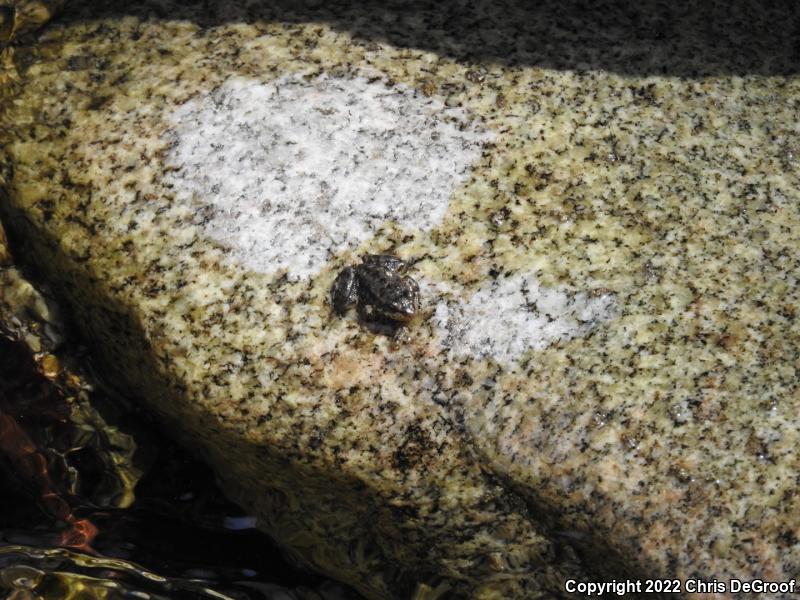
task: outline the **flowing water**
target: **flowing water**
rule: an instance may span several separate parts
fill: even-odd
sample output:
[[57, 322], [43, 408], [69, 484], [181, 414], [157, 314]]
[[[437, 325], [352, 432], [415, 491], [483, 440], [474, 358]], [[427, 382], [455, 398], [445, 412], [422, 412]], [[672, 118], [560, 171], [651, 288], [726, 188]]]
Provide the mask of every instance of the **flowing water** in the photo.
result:
[[[266, 535], [254, 530], [254, 520], [224, 497], [209, 469], [171, 442], [146, 415], [97, 391], [87, 394], [92, 403], [88, 408], [44, 376], [23, 344], [0, 337], [0, 599], [185, 599], [198, 598], [331, 600], [358, 598], [352, 591], [289, 564]], [[100, 415], [114, 413], [112, 421], [126, 424], [124, 432], [106, 424]]]

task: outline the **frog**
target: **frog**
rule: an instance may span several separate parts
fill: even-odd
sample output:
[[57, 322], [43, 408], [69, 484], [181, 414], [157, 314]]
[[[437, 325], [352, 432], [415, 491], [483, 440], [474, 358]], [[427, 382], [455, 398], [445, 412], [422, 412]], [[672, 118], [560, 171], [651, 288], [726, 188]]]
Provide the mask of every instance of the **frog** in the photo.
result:
[[386, 325], [391, 330], [395, 330], [407, 324], [418, 313], [420, 304], [418, 283], [413, 279], [405, 274], [409, 266], [407, 262], [395, 256], [386, 254], [369, 254], [361, 257], [361, 264], [345, 267], [334, 280], [331, 290], [331, 302], [334, 312], [343, 317], [351, 307], [355, 306], [362, 321], [369, 325]]

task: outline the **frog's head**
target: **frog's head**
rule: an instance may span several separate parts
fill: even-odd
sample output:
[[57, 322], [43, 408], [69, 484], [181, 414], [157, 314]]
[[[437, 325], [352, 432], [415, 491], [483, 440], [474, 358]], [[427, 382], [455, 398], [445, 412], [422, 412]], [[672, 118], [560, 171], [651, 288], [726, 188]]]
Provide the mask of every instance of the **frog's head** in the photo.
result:
[[419, 289], [417, 283], [409, 277], [403, 277], [385, 293], [381, 300], [380, 312], [386, 317], [395, 321], [406, 322], [413, 318], [418, 312], [420, 303], [419, 296]]
[[386, 254], [377, 254], [371, 255], [369, 254], [362, 257], [362, 263], [369, 267], [378, 268], [382, 269], [388, 273], [397, 273], [405, 270], [407, 266], [407, 263], [401, 259], [395, 256]]

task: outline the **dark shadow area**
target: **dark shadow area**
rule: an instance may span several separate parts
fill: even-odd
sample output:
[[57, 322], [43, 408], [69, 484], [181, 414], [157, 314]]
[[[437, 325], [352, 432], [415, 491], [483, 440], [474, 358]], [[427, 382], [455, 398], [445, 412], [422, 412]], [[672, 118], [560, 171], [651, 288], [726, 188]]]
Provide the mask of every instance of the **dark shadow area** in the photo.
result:
[[[39, 571], [40, 578], [31, 584], [40, 597], [59, 598], [73, 597], [65, 588], [79, 585], [81, 575], [92, 574], [98, 587], [85, 590], [84, 598], [108, 582], [126, 597], [144, 597], [147, 591], [155, 598], [196, 600], [221, 597], [251, 600], [278, 597], [294, 600], [313, 589], [328, 590], [327, 599], [357, 600], [360, 596], [288, 561], [271, 539], [254, 528], [253, 518], [225, 498], [210, 469], [172, 442], [150, 413], [121, 406], [135, 402], [109, 397], [97, 389], [90, 396], [93, 406], [107, 404], [128, 432], [136, 432], [137, 458], [146, 473], [135, 487], [135, 502], [122, 509], [109, 501], [124, 491], [109, 484], [120, 479], [109, 464], [112, 441], [73, 419], [68, 404], [74, 400], [38, 372], [26, 346], [8, 340], [0, 331], [0, 504], [4, 510], [0, 512], [0, 598], [24, 597], [8, 590], [18, 588], [8, 575], [19, 565]], [[97, 561], [91, 566], [70, 560], [61, 550], [74, 550]], [[164, 580], [142, 576], [148, 569]], [[272, 590], [271, 595], [258, 589]]]
[[234, 0], [230, 2], [194, 0], [183, 2], [160, 0], [95, 2], [76, 0], [68, 4], [59, 20], [71, 21], [103, 17], [136, 16], [143, 19], [186, 19], [208, 28], [232, 22], [326, 23], [338, 31], [350, 33], [357, 41], [385, 43], [398, 47], [429, 51], [467, 63], [493, 63], [564, 70], [602, 70], [631, 75], [663, 75], [694, 78], [715, 75], [786, 75], [798, 72], [800, 61], [800, 3], [787, 0], [770, 2], [755, 0], [673, 2], [665, 0], [599, 0], [543, 0], [538, 2], [519, 0], [423, 0], [408, 2], [365, 0]]

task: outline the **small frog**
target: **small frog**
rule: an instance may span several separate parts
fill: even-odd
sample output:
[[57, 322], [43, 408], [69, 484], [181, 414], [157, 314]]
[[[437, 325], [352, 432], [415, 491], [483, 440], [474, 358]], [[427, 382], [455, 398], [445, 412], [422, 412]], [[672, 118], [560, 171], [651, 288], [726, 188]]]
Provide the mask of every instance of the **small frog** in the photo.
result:
[[340, 316], [345, 314], [350, 307], [356, 306], [360, 317], [367, 324], [384, 324], [396, 330], [415, 316], [419, 308], [419, 287], [415, 280], [404, 275], [409, 265], [399, 258], [389, 255], [365, 255], [359, 265], [347, 267], [335, 278], [331, 291], [331, 301], [334, 311]]

